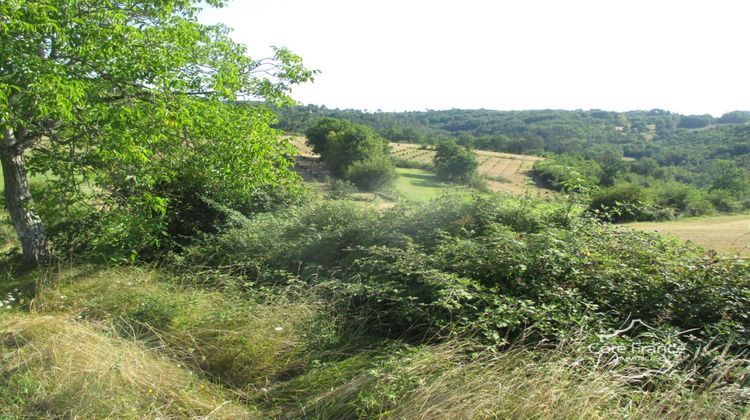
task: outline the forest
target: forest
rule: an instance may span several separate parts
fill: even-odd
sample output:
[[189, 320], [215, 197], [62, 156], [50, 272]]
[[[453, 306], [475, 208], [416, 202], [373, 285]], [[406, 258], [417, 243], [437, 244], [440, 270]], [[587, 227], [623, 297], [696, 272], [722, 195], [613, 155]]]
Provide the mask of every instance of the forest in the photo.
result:
[[[4, 201], [0, 217], [0, 418], [219, 418], [425, 418], [732, 418], [750, 416], [750, 262], [744, 256], [611, 222], [678, 217], [713, 211], [737, 212], [747, 208], [748, 113], [734, 112], [717, 118], [652, 111], [621, 113], [598, 111], [438, 111], [399, 113], [340, 111], [295, 103], [294, 88], [314, 81], [319, 73], [288, 48], [275, 47], [269, 57], [255, 57], [223, 26], [200, 22], [201, 3], [188, 0], [7, 0], [0, 3], [0, 157]], [[490, 160], [532, 169], [554, 196], [498, 191], [477, 171]], [[412, 187], [431, 188], [432, 195], [417, 198], [388, 189], [408, 176]], [[303, 162], [329, 174], [323, 182], [304, 180]], [[420, 146], [397, 151], [389, 141], [416, 142]], [[520, 155], [480, 155], [483, 148]], [[409, 152], [427, 159], [416, 163], [403, 157]]]

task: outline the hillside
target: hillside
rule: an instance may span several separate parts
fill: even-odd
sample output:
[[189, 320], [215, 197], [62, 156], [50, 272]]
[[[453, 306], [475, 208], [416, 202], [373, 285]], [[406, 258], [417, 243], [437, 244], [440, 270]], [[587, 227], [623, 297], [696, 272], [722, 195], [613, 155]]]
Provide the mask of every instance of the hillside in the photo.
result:
[[370, 113], [354, 110], [342, 110], [309, 105], [280, 110], [278, 127], [287, 131], [302, 132], [323, 117], [342, 118], [368, 125], [392, 142], [433, 143], [440, 138], [451, 137], [466, 145], [482, 150], [526, 154], [559, 153], [578, 153], [589, 155], [610, 151], [631, 158], [653, 157], [662, 166], [681, 167], [692, 173], [701, 173], [706, 162], [715, 159], [730, 159], [746, 169], [750, 169], [750, 113], [740, 111], [728, 113], [721, 117], [681, 115], [662, 110], [616, 112], [597, 110], [579, 111], [547, 110], [510, 111], [478, 110], [460, 110]]
[[[406, 113], [370, 113], [295, 106], [290, 92], [321, 74], [283, 46], [249, 55], [246, 45], [233, 39], [224, 20], [206, 23], [216, 7], [249, 7], [233, 15], [246, 29], [290, 32], [292, 12], [314, 26], [303, 35], [345, 36], [370, 57], [379, 52], [355, 38], [363, 32], [361, 3], [322, 14], [327, 5], [301, 2], [274, 14], [254, 2], [175, 0], [4, 0], [0, 2], [0, 173], [0, 368], [0, 420], [53, 419], [679, 419], [750, 418], [750, 259], [732, 254], [743, 241], [750, 201], [750, 113], [733, 111], [719, 118], [663, 112], [449, 110]], [[431, 51], [400, 39], [392, 45], [378, 41], [390, 59], [350, 60], [353, 50], [327, 41], [307, 45], [329, 48], [347, 64], [359, 66], [347, 93], [362, 97], [363, 72], [386, 64], [400, 80], [413, 84], [412, 66], [393, 66], [393, 48], [406, 46], [409, 57]], [[721, 252], [654, 232], [656, 228], [696, 238]], [[406, 26], [439, 20], [409, 15], [398, 8]], [[466, 45], [442, 24], [439, 30], [463, 51]], [[437, 57], [442, 61], [449, 43], [440, 41]], [[619, 222], [664, 222], [630, 227]], [[483, 84], [503, 78], [494, 73]]]
[[330, 117], [359, 122], [366, 125], [394, 143], [396, 158], [407, 157], [406, 161], [429, 162], [429, 147], [451, 142], [475, 150], [481, 161], [478, 173], [489, 179], [491, 190], [518, 193], [527, 191], [538, 196], [548, 195], [537, 186], [558, 190], [585, 192], [581, 197], [584, 205], [604, 219], [617, 222], [640, 221], [661, 221], [690, 217], [750, 211], [750, 113], [736, 110], [717, 118], [706, 115], [682, 115], [660, 110], [624, 112], [539, 110], [519, 111], [459, 110], [389, 113], [331, 109], [311, 105], [280, 110], [278, 126], [293, 130], [302, 129]]

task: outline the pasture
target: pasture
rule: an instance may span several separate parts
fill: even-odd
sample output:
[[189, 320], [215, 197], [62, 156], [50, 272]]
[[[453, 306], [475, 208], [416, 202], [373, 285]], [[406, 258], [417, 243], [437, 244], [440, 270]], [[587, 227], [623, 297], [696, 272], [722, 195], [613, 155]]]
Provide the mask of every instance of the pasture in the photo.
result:
[[420, 201], [425, 202], [439, 195], [445, 185], [438, 180], [435, 174], [425, 170], [408, 168], [396, 168], [399, 175], [395, 185], [396, 189], [401, 192], [409, 199], [415, 201]]
[[711, 217], [688, 218], [674, 221], [660, 222], [639, 222], [626, 225], [636, 229], [651, 232], [656, 232], [669, 235], [698, 244], [704, 247], [724, 252], [737, 253], [745, 257], [750, 257], [750, 215], [724, 215]]
[[[544, 159], [540, 157], [476, 150], [479, 164], [478, 173], [487, 179], [490, 189], [497, 192], [504, 192], [518, 195], [527, 193], [539, 197], [549, 196], [556, 193], [550, 190], [538, 187], [531, 177], [531, 170], [534, 162]], [[420, 145], [405, 143], [391, 143], [391, 153], [394, 157], [406, 160], [425, 163], [431, 163], [435, 154], [434, 150], [420, 148]]]
[[[538, 197], [548, 197], [556, 194], [555, 192], [538, 186], [531, 177], [531, 169], [535, 161], [544, 159], [540, 157], [476, 150], [479, 163], [478, 173], [486, 178], [489, 186], [492, 191], [509, 193], [518, 195], [527, 194]], [[304, 136], [289, 136], [290, 142], [298, 151], [296, 170], [306, 182], [321, 182], [330, 175], [320, 163], [316, 162], [317, 156], [306, 143]], [[397, 182], [397, 187], [409, 197], [418, 200], [434, 196], [440, 187], [439, 183], [434, 179], [428, 182], [418, 177], [430, 175], [425, 171], [400, 168], [398, 172], [405, 178]], [[435, 150], [423, 149], [418, 145], [405, 143], [390, 143], [392, 156], [401, 159], [423, 163], [432, 163], [435, 154]]]

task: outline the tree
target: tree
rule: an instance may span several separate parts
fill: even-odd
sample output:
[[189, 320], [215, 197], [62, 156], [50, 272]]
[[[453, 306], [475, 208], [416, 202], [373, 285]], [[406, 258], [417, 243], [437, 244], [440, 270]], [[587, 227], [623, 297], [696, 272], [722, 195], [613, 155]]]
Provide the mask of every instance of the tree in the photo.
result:
[[604, 186], [613, 186], [618, 176], [623, 173], [627, 172], [628, 168], [628, 163], [622, 159], [622, 153], [618, 153], [608, 148], [606, 148], [598, 153], [591, 153], [594, 155], [594, 159], [601, 166], [601, 173], [600, 184]]
[[461, 183], [466, 182], [474, 176], [478, 167], [478, 163], [476, 155], [473, 151], [459, 145], [452, 141], [444, 141], [437, 146], [434, 159], [434, 163], [438, 177], [449, 182], [456, 182]]
[[746, 111], [734, 111], [723, 114], [717, 121], [718, 123], [725, 124], [744, 124], [750, 121], [750, 112]]
[[735, 162], [729, 160], [717, 159], [712, 164], [709, 170], [709, 190], [725, 190], [737, 196], [743, 196], [750, 191], [750, 177], [747, 171], [737, 166]]
[[305, 132], [306, 136], [314, 151], [320, 154], [327, 167], [338, 177], [345, 177], [350, 166], [358, 161], [377, 159], [387, 157], [389, 150], [388, 143], [365, 125], [357, 124], [344, 120], [328, 118], [322, 120]]
[[320, 155], [326, 154], [326, 147], [329, 141], [329, 134], [333, 132], [339, 132], [352, 125], [348, 121], [332, 118], [323, 118], [305, 131], [307, 142], [311, 147], [313, 152]]
[[657, 178], [665, 178], [665, 170], [661, 167], [657, 161], [651, 158], [647, 157], [643, 157], [638, 159], [632, 163], [630, 168], [632, 172], [642, 175], [647, 176], [651, 176]]
[[706, 127], [713, 123], [714, 120], [712, 116], [708, 114], [702, 115], [688, 115], [680, 117], [679, 128], [686, 128], [690, 129]]
[[[236, 99], [259, 98], [278, 104], [289, 103], [290, 86], [311, 79], [314, 73], [303, 66], [300, 58], [284, 48], [277, 48], [272, 59], [253, 60], [246, 55], [245, 48], [230, 40], [226, 27], [201, 25], [196, 20], [198, 9], [192, 0], [165, 0], [157, 2], [134, 0], [6, 0], [0, 3], [0, 124], [3, 134], [0, 154], [5, 180], [5, 199], [26, 260], [42, 263], [50, 259], [46, 229], [37, 209], [47, 208], [49, 214], [76, 216], [88, 206], [87, 217], [109, 225], [101, 230], [100, 242], [128, 238], [157, 243], [163, 239], [169, 216], [172, 186], [195, 185], [212, 199], [232, 205], [276, 184], [288, 185], [294, 178], [283, 155], [289, 151], [270, 127], [273, 117], [269, 110], [244, 108], [235, 104]], [[31, 200], [26, 163], [33, 172], [51, 175], [44, 198]], [[137, 252], [137, 244], [122, 245], [122, 252]], [[208, 0], [209, 5], [223, 6], [224, 0]]]

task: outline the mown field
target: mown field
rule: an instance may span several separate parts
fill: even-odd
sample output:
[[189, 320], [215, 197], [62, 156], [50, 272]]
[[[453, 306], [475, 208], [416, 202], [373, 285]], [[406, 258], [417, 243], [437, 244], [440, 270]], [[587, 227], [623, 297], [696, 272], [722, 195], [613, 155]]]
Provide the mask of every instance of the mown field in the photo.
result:
[[628, 226], [642, 231], [655, 232], [674, 236], [684, 240], [693, 242], [702, 246], [726, 252], [737, 253], [746, 257], [750, 257], [750, 215], [725, 215], [723, 216], [692, 218], [665, 222], [643, 222], [628, 224]]
[[411, 200], [425, 202], [438, 196], [446, 186], [438, 180], [435, 174], [424, 170], [412, 168], [396, 168], [399, 176], [394, 187]]
[[[547, 196], [555, 193], [550, 190], [538, 187], [533, 181], [530, 172], [534, 162], [544, 159], [540, 157], [476, 150], [479, 163], [478, 174], [487, 177], [490, 188], [494, 191], [505, 192], [515, 194], [521, 194], [528, 193], [535, 196]], [[434, 150], [421, 149], [419, 145], [406, 143], [391, 143], [392, 155], [397, 158], [424, 163], [431, 163], [435, 154]]]
[[[476, 151], [480, 165], [478, 170], [479, 174], [485, 177], [492, 191], [516, 194], [529, 194], [536, 197], [544, 197], [554, 195], [554, 191], [539, 187], [532, 179], [530, 172], [534, 162], [543, 159], [539, 157], [484, 151]], [[413, 169], [399, 168], [399, 173], [403, 176], [397, 183], [396, 188], [410, 198], [418, 200], [428, 199], [436, 195], [441, 185], [435, 178], [426, 171]], [[303, 136], [289, 136], [291, 143], [298, 151], [296, 170], [306, 182], [323, 182], [330, 174], [321, 163], [317, 161], [317, 156], [306, 143]], [[431, 163], [435, 154], [434, 150], [420, 149], [419, 145], [403, 143], [390, 143], [392, 157], [422, 163]]]

